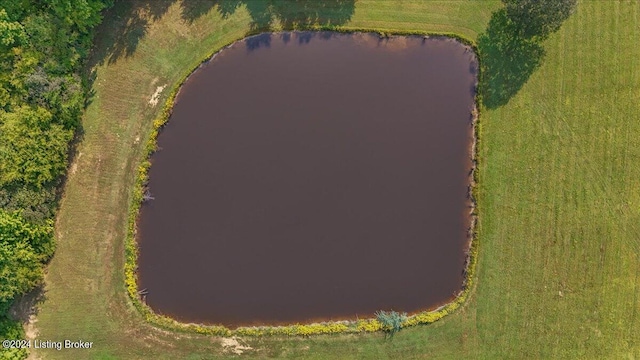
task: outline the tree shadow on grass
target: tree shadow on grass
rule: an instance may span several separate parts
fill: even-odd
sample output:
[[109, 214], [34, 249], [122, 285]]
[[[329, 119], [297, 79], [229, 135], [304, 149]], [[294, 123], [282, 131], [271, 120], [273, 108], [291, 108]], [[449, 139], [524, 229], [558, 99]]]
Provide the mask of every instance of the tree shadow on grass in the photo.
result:
[[[191, 23], [200, 17], [208, 13], [213, 8], [217, 5], [219, 10], [223, 3], [227, 3], [227, 1], [211, 0], [201, 0], [197, 1], [189, 0], [182, 0], [180, 3], [181, 14], [181, 18], [189, 23]], [[229, 14], [234, 12], [235, 8], [229, 10]]]
[[105, 62], [113, 63], [123, 57], [129, 57], [135, 52], [140, 41], [146, 34], [151, 21], [158, 19], [164, 15], [175, 0], [131, 1], [115, 1], [114, 5], [103, 13], [103, 21], [95, 31], [94, 48], [89, 64], [92, 67], [97, 64], [101, 64]]
[[83, 84], [86, 90], [85, 103], [85, 109], [92, 103], [95, 93], [93, 86], [96, 77], [95, 66], [107, 63], [112, 64], [124, 57], [128, 57], [134, 54], [142, 38], [146, 35], [151, 21], [156, 20], [163, 16], [175, 0], [150, 0], [146, 1], [140, 0], [129, 1], [125, 0], [116, 0], [113, 5], [102, 13], [103, 20], [99, 26], [94, 29], [94, 44], [90, 55], [84, 69]]
[[[260, 2], [254, 1], [241, 1], [235, 0], [234, 3], [245, 3], [252, 20], [251, 27], [252, 31], [267, 31], [274, 23], [278, 22], [284, 30], [307, 29], [316, 26], [330, 27], [341, 25], [349, 21], [355, 11], [355, 4], [353, 0], [327, 0], [323, 1], [309, 0], [272, 0]], [[269, 47], [272, 35], [267, 36], [257, 43], [247, 38], [246, 45], [248, 50], [253, 50], [262, 46]], [[297, 40], [301, 43], [308, 43], [311, 39], [312, 33], [299, 35]], [[225, 6], [221, 6], [222, 15], [225, 16]], [[234, 5], [236, 9], [240, 5]], [[221, 5], [226, 1], [222, 0]]]
[[[353, 15], [355, 8], [355, 0], [267, 0], [261, 1], [243, 0], [116, 0], [112, 7], [104, 11], [102, 23], [95, 29], [94, 46], [85, 68], [84, 85], [86, 89], [85, 108], [90, 105], [95, 94], [92, 85], [96, 78], [95, 67], [106, 63], [112, 64], [124, 57], [128, 57], [134, 54], [141, 40], [146, 34], [151, 23], [164, 15], [173, 4], [179, 2], [182, 20], [191, 23], [211, 11], [218, 11], [223, 18], [227, 18], [237, 11], [240, 7], [245, 6], [251, 18], [251, 32], [268, 31], [274, 23], [278, 23], [286, 30], [307, 28], [313, 26], [336, 26], [346, 23]], [[245, 42], [248, 50], [270, 46], [271, 34], [250, 39]]]
[[[297, 0], [293, 1], [281, 0], [271, 0], [264, 16], [273, 20], [278, 19], [285, 29], [292, 29], [303, 28], [316, 25], [327, 26], [336, 26], [341, 25], [350, 20], [355, 10], [355, 2], [352, 0], [327, 0], [323, 1], [309, 0]], [[247, 6], [254, 19], [254, 10], [251, 6]]]
[[268, 30], [277, 20], [285, 30], [300, 29], [318, 25], [323, 26], [334, 26], [341, 25], [350, 20], [355, 10], [355, 0], [266, 0], [262, 1], [248, 0], [189, 1], [183, 0], [181, 4], [183, 19], [191, 22], [209, 11], [217, 4], [217, 9], [224, 18], [228, 17], [244, 5], [251, 16], [251, 27], [252, 31]]
[[140, 41], [147, 33], [150, 23], [164, 15], [172, 4], [179, 2], [182, 19], [190, 23], [214, 9], [218, 11], [223, 18], [227, 18], [244, 5], [251, 16], [251, 31], [256, 32], [269, 30], [273, 24], [277, 22], [286, 30], [307, 28], [313, 26], [336, 26], [346, 23], [352, 16], [355, 10], [355, 0], [266, 0], [262, 1], [244, 0], [204, 0], [200, 1], [184, 0], [116, 0], [113, 6], [103, 13], [103, 22], [96, 30], [93, 53], [89, 61], [89, 68], [93, 68], [96, 64], [113, 63], [124, 57], [128, 57], [135, 53]]
[[16, 298], [9, 308], [8, 313], [10, 319], [21, 322], [23, 324], [28, 324], [30, 321], [32, 316], [36, 316], [38, 313], [38, 306], [42, 304], [46, 299], [46, 292], [43, 285], [40, 285], [23, 295]]
[[522, 87], [533, 73], [541, 64], [545, 54], [544, 49], [537, 40], [519, 36], [518, 26], [507, 16], [505, 9], [501, 9], [494, 13], [485, 32], [478, 37], [478, 48], [482, 61], [483, 72], [480, 87], [484, 105], [490, 109], [496, 108], [506, 104]]

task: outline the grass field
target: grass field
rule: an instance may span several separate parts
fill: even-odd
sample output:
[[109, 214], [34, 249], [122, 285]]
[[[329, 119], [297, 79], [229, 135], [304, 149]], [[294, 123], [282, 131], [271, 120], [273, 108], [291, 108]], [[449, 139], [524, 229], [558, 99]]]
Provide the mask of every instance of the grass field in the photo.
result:
[[[241, 356], [248, 358], [376, 359], [447, 358], [522, 358], [640, 359], [640, 87], [640, 1], [611, 1], [580, 1], [576, 12], [544, 45], [546, 53], [541, 64], [507, 103], [481, 111], [479, 210], [480, 252], [477, 287], [466, 307], [434, 324], [406, 329], [388, 341], [381, 334], [280, 338], [248, 338], [239, 340], [252, 348]], [[48, 269], [45, 298], [29, 331], [42, 340], [81, 339], [94, 342], [92, 350], [62, 351], [31, 351], [36, 359], [212, 359], [230, 357], [217, 338], [163, 331], [147, 325], [126, 301], [123, 278], [123, 245], [131, 189], [141, 152], [152, 121], [174, 82], [211, 52], [264, 23], [253, 3], [219, 1], [220, 8], [203, 3], [196, 7], [160, 1], [147, 8], [139, 3], [116, 3], [98, 32], [93, 63], [95, 67], [94, 96], [83, 119], [84, 135], [69, 175], [57, 223], [58, 250]], [[499, 1], [359, 1], [353, 13], [339, 21], [346, 27], [455, 32], [474, 39], [484, 32], [493, 12], [500, 7]], [[155, 107], [148, 103], [158, 86], [167, 86]], [[280, 15], [294, 22], [296, 13]]]

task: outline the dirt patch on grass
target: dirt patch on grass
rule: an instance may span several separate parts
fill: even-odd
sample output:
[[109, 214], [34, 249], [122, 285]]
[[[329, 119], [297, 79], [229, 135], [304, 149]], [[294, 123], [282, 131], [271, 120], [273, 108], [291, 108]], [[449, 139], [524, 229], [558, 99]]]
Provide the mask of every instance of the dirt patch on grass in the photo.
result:
[[241, 355], [244, 352], [248, 350], [253, 350], [252, 346], [242, 345], [236, 336], [231, 338], [222, 338], [221, 343], [225, 353], [232, 353], [237, 355]]
[[79, 152], [76, 159], [73, 162], [69, 171], [70, 174], [74, 175], [77, 171], [78, 166], [78, 162], [82, 156], [82, 154], [83, 153]]
[[159, 97], [162, 92], [166, 87], [167, 86], [165, 83], [164, 85], [156, 87], [156, 89], [154, 93], [151, 97], [148, 103], [153, 107], [155, 107], [157, 104], [159, 100]]

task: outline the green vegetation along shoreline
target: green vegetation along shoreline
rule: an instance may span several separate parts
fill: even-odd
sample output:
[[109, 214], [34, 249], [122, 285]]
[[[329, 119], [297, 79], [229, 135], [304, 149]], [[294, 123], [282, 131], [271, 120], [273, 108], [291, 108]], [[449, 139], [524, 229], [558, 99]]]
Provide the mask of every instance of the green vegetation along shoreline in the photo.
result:
[[[169, 119], [177, 96], [183, 84], [202, 64], [207, 62], [231, 44], [227, 44], [209, 54], [196, 66], [188, 70], [170, 91], [162, 109], [153, 123], [153, 128], [144, 149], [144, 159], [138, 169], [134, 186], [132, 202], [129, 209], [127, 237], [125, 241], [125, 282], [128, 295], [134, 306], [148, 322], [168, 330], [192, 332], [202, 334], [221, 336], [263, 336], [267, 335], [304, 336], [329, 334], [389, 331], [378, 319], [372, 318], [347, 321], [331, 321], [309, 324], [294, 324], [282, 326], [262, 326], [240, 327], [232, 330], [224, 326], [218, 325], [186, 324], [156, 313], [142, 301], [137, 282], [137, 274], [138, 248], [136, 236], [137, 221], [144, 197], [148, 181], [148, 172], [151, 165], [150, 158], [157, 148], [157, 137]], [[469, 235], [468, 256], [466, 264], [464, 286], [453, 300], [435, 310], [422, 311], [408, 317], [402, 324], [402, 328], [432, 323], [450, 314], [463, 305], [470, 295], [473, 288], [478, 249], [478, 241], [475, 226], [477, 220], [475, 195], [477, 179], [476, 165], [478, 161], [476, 151], [479, 134], [477, 133], [478, 107], [476, 102], [471, 112], [474, 137], [470, 151], [471, 161], [474, 164], [470, 173], [471, 225], [468, 231]], [[473, 51], [478, 52], [474, 42], [459, 35], [455, 35], [420, 31], [406, 31], [374, 30], [380, 37], [416, 35], [421, 36], [441, 36], [454, 39], [467, 46]], [[337, 32], [348, 33], [364, 32], [364, 29], [339, 28]], [[313, 31], [335, 31], [330, 27], [312, 27]], [[247, 37], [233, 42], [242, 41], [258, 34], [252, 34]], [[479, 70], [478, 77], [482, 76]]]

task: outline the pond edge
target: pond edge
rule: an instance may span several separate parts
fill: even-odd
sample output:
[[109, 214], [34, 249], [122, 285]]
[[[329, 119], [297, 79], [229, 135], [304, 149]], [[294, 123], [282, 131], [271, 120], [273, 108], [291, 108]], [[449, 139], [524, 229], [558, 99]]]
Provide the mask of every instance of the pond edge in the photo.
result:
[[470, 114], [473, 137], [470, 152], [472, 166], [468, 196], [471, 204], [469, 234], [465, 273], [462, 289], [452, 301], [434, 310], [422, 311], [409, 316], [402, 326], [403, 328], [433, 323], [454, 312], [465, 304], [475, 289], [479, 246], [478, 235], [478, 210], [477, 197], [479, 177], [478, 172], [478, 149], [480, 133], [479, 111], [483, 100], [479, 91], [483, 72], [481, 59], [475, 41], [455, 33], [416, 31], [399, 31], [387, 29], [376, 29], [321, 26], [302, 29], [293, 29], [289, 31], [253, 31], [212, 51], [197, 65], [186, 72], [173, 86], [161, 110], [152, 123], [152, 128], [144, 146], [140, 163], [137, 168], [129, 207], [125, 243], [125, 262], [124, 267], [126, 292], [130, 303], [149, 324], [168, 330], [219, 336], [262, 336], [269, 335], [292, 336], [305, 336], [325, 334], [357, 333], [385, 331], [381, 323], [375, 318], [279, 326], [253, 326], [230, 329], [221, 325], [206, 325], [191, 323], [183, 323], [169, 317], [155, 313], [142, 299], [138, 289], [137, 276], [138, 245], [136, 240], [138, 216], [143, 202], [148, 181], [148, 171], [151, 165], [150, 158], [157, 148], [157, 136], [170, 117], [174, 104], [182, 86], [196, 70], [213, 59], [217, 54], [235, 43], [260, 34], [300, 31], [327, 31], [339, 33], [373, 33], [382, 38], [393, 36], [415, 36], [448, 38], [457, 41], [473, 51], [477, 67], [474, 104]]

